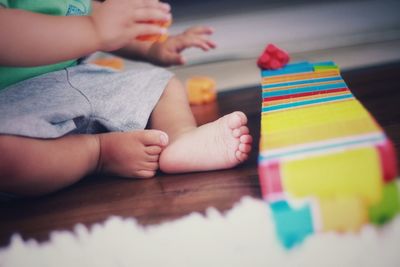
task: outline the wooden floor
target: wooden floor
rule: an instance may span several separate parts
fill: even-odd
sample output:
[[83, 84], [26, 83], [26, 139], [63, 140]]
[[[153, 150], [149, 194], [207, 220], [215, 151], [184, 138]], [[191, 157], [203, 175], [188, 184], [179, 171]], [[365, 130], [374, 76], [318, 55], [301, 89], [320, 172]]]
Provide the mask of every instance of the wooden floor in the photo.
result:
[[[104, 220], [112, 215], [127, 217], [135, 217], [142, 224], [153, 224], [180, 217], [194, 211], [202, 212], [208, 207], [212, 206], [222, 211], [226, 211], [243, 196], [251, 196], [259, 198], [261, 194], [258, 181], [257, 164], [261, 97], [258, 87], [232, 91], [220, 94], [218, 103], [192, 108], [199, 123], [204, 123], [215, 119], [224, 114], [237, 110], [242, 110], [248, 115], [251, 132], [255, 140], [252, 153], [248, 162], [234, 169], [229, 170], [177, 175], [158, 174], [154, 179], [144, 180], [133, 180], [110, 177], [90, 177], [71, 187], [51, 195], [38, 198], [4, 202], [0, 203], [0, 246], [7, 245], [12, 233], [19, 232], [25, 239], [34, 238], [40, 240], [46, 240], [50, 231], [70, 229], [79, 222], [87, 225]], [[400, 62], [351, 71], [343, 73], [343, 77], [355, 95], [374, 116], [395, 144], [399, 156], [400, 154]]]

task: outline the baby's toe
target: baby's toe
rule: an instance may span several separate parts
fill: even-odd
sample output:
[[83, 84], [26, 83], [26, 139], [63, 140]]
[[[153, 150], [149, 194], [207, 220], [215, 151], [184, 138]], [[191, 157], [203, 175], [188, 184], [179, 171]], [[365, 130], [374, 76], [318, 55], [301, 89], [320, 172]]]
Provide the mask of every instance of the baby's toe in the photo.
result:
[[156, 171], [154, 170], [140, 170], [138, 171], [136, 176], [139, 178], [151, 178], [155, 176]]
[[253, 140], [252, 136], [247, 134], [245, 135], [240, 136], [240, 139], [239, 139], [241, 143], [246, 144], [251, 144]]
[[161, 153], [162, 149], [160, 146], [154, 145], [149, 146], [145, 147], [145, 152], [149, 155], [159, 155]]
[[140, 136], [141, 141], [144, 145], [153, 146], [166, 146], [168, 143], [168, 135], [165, 133], [161, 131], [157, 130], [145, 130], [147, 131], [143, 131], [141, 138]]
[[248, 156], [248, 154], [246, 153], [244, 153], [238, 150], [239, 151], [236, 151], [235, 155], [237, 159], [239, 162], [243, 162], [243, 161], [247, 160]]
[[237, 111], [233, 113], [236, 114], [238, 116], [239, 116], [241, 124], [242, 125], [246, 125], [247, 123], [247, 117], [244, 113], [240, 111]]
[[247, 119], [246, 115], [242, 112], [236, 111], [238, 112], [234, 112], [228, 115], [227, 116], [228, 122], [228, 126], [232, 129], [240, 128], [241, 126], [246, 124], [247, 123]]
[[158, 162], [157, 162], [152, 161], [144, 163], [143, 169], [146, 170], [152, 171], [156, 171], [159, 167], [159, 166]]
[[152, 155], [150, 155], [148, 154], [145, 160], [148, 162], [158, 162], [159, 160], [160, 154]]
[[242, 143], [239, 145], [239, 151], [245, 153], [249, 153], [251, 150], [251, 145]]
[[239, 138], [241, 136], [249, 133], [249, 130], [247, 126], [242, 126], [238, 128], [237, 128], [232, 131], [234, 137]]

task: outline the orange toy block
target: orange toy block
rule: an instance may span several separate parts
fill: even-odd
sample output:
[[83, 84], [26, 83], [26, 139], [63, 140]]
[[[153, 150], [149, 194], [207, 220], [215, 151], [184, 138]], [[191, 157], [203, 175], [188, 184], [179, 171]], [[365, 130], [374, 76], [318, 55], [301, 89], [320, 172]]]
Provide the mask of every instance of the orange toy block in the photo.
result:
[[[163, 34], [161, 35], [146, 35], [138, 36], [136, 39], [140, 41], [155, 42], [163, 42], [168, 38], [168, 34]], [[172, 20], [168, 21], [150, 21], [147, 23], [157, 24], [161, 26], [163, 28], [167, 28], [172, 24]]]
[[108, 67], [113, 68], [117, 70], [123, 70], [124, 66], [124, 63], [122, 59], [115, 57], [110, 57], [108, 58], [99, 58], [92, 61], [91, 62], [92, 64], [96, 64], [96, 65]]
[[187, 80], [186, 84], [187, 94], [188, 92], [189, 103], [195, 105], [203, 104], [212, 102], [216, 100], [216, 84], [214, 80], [208, 77], [202, 77], [198, 76], [200, 77], [193, 77]]

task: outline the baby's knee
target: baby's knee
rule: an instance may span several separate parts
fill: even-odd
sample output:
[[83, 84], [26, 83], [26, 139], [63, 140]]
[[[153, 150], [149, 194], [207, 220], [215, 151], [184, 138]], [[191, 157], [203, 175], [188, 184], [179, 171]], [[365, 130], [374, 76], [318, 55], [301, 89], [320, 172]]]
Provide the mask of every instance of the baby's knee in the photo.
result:
[[180, 79], [179, 80], [176, 76], [172, 76], [167, 85], [164, 91], [164, 92], [172, 90], [176, 92], [176, 90], [186, 91], [184, 85]]
[[175, 103], [178, 101], [187, 101], [187, 93], [184, 84], [175, 76], [173, 76], [169, 81], [166, 86], [160, 98], [160, 100], [164, 100], [165, 101]]

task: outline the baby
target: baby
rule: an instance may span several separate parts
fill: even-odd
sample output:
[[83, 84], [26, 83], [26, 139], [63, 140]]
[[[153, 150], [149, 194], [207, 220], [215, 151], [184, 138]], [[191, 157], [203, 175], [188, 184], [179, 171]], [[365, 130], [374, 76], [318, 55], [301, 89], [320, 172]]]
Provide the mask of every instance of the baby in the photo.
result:
[[[227, 115], [213, 122], [198, 127], [191, 112], [183, 85], [169, 71], [153, 65], [166, 66], [185, 64], [181, 52], [187, 48], [198, 47], [206, 51], [216, 46], [209, 38], [212, 31], [209, 27], [193, 27], [178, 35], [169, 37], [165, 42], [157, 43], [138, 41], [139, 36], [166, 33], [160, 25], [145, 22], [154, 21], [171, 21], [170, 6], [157, 0], [108, 0], [101, 3], [87, 0], [44, 1], [14, 1], [0, 0], [0, 191], [23, 195], [36, 195], [51, 192], [67, 186], [92, 173], [101, 173], [133, 178], [152, 178], [158, 169], [167, 173], [194, 172], [230, 168], [246, 160], [251, 149], [251, 140], [245, 114], [238, 111]], [[79, 62], [78, 59], [97, 51], [112, 52], [123, 57], [149, 62], [153, 64], [137, 64], [132, 70], [120, 72], [107, 68]]]

